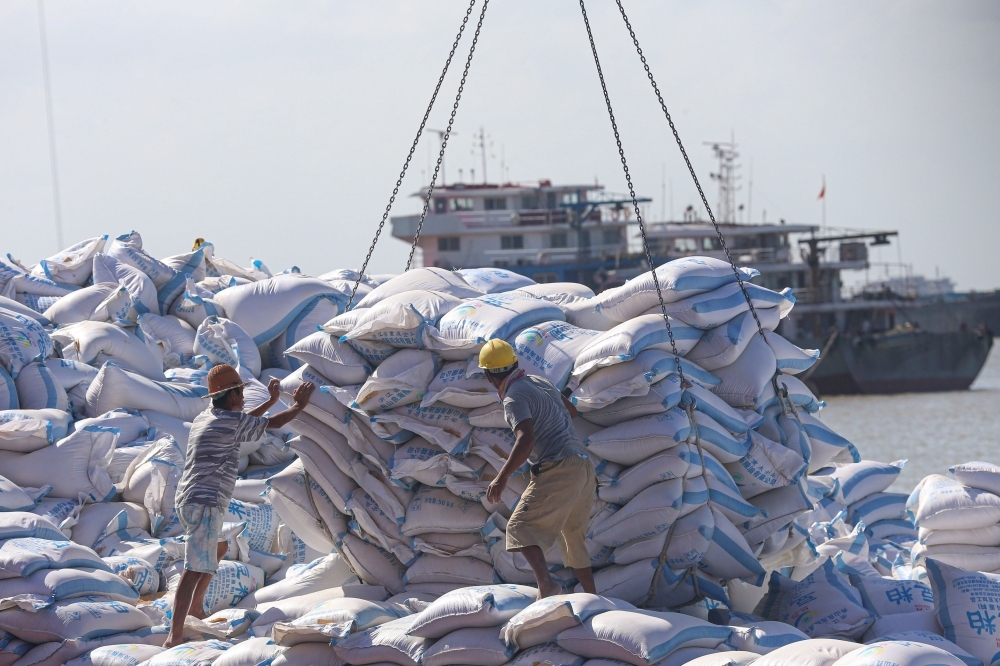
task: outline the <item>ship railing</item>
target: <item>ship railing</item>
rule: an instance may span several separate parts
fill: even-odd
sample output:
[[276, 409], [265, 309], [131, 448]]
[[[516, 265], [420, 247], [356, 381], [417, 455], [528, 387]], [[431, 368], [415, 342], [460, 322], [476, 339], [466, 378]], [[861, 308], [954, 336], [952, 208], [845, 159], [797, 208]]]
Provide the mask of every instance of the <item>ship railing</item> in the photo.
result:
[[627, 249], [624, 244], [611, 244], [607, 245], [594, 245], [587, 247], [506, 249], [496, 250], [487, 250], [482, 253], [490, 264], [497, 266], [528, 265], [553, 265], [577, 262], [582, 260], [589, 261], [619, 258], [627, 254]]
[[457, 212], [451, 213], [461, 219], [462, 223], [468, 228], [484, 228], [530, 226], [545, 226], [557, 224], [565, 224], [570, 221], [569, 212], [564, 209], [551, 210], [543, 209], [536, 210], [515, 210], [477, 211]]

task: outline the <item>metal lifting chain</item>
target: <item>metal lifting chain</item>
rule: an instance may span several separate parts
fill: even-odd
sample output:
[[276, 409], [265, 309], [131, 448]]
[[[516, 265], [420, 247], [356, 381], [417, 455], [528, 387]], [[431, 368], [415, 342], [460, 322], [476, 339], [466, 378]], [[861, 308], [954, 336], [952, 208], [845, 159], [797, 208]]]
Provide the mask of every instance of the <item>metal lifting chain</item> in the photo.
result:
[[622, 0], [615, 0], [659, 103], [672, 132], [679, 149], [715, 230], [719, 241], [733, 270], [762, 338], [765, 338], [764, 331], [742, 277], [736, 266], [716, 219], [683, 144], [644, 54], [622, 4]]
[[431, 98], [403, 166], [372, 242], [353, 288], [345, 311], [350, 308], [356, 295], [359, 284], [366, 270], [376, 245], [402, 183], [430, 114], [467, 24], [476, 0], [471, 0], [449, 53], [443, 69], [435, 87]]
[[490, 0], [484, 0], [482, 8], [465, 65], [446, 129], [442, 138], [440, 149], [424, 202], [420, 218], [414, 236], [405, 270], [409, 270], [411, 266], [423, 224], [428, 213], [430, 201], [434, 190], [454, 121], [480, 34], [485, 14]]
[[615, 138], [621, 162], [639, 227], [646, 258], [654, 283], [680, 380], [681, 387], [685, 388], [688, 384], [683, 371], [675, 340], [666, 310], [658, 277], [653, 264], [646, 235], [646, 230], [638, 204], [637, 199], [624, 152], [620, 136], [597, 51], [585, 6], [584, 0], [579, 0], [581, 10], [600, 82]]

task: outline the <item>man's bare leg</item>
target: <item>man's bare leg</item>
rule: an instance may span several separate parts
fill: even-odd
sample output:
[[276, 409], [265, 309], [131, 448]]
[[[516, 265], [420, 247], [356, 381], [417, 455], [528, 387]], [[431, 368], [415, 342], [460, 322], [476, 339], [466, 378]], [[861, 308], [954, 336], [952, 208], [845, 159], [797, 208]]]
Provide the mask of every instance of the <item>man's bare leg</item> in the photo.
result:
[[183, 570], [174, 598], [173, 610], [170, 629], [164, 647], [171, 648], [184, 642], [183, 635], [184, 624], [192, 602], [192, 598], [203, 577], [208, 581], [212, 577], [208, 574], [187, 570]]
[[[189, 612], [190, 616], [200, 619], [205, 619], [207, 614], [204, 609], [205, 599], [205, 595], [214, 575], [206, 572], [194, 592]], [[217, 547], [217, 561], [221, 561], [227, 553], [228, 545], [226, 541], [220, 541]]]
[[585, 568], [574, 568], [573, 570], [584, 592], [592, 594], [597, 594], [592, 570], [589, 566]]
[[562, 593], [562, 587], [554, 582], [549, 572], [547, 564], [545, 560], [543, 551], [537, 546], [533, 545], [522, 548], [519, 552], [525, 557], [535, 576], [537, 585], [539, 590], [539, 599]]

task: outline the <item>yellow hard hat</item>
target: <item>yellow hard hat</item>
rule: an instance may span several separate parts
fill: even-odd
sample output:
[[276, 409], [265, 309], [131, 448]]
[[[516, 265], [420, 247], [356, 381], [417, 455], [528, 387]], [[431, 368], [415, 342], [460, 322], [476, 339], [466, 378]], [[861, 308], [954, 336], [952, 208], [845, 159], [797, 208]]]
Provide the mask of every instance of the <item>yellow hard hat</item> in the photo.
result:
[[518, 360], [517, 356], [512, 346], [502, 339], [493, 339], [486, 342], [479, 355], [479, 367], [491, 372], [503, 372], [512, 368], [517, 364]]

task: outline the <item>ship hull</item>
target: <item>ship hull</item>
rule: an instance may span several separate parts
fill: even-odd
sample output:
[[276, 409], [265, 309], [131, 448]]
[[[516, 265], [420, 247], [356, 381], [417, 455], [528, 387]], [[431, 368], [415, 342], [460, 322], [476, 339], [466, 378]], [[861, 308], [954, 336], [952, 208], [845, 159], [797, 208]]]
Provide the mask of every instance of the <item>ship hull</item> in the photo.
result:
[[[878, 335], [854, 339], [838, 338], [814, 372], [805, 381], [822, 395], [837, 394], [882, 394], [963, 390], [969, 388], [984, 365], [992, 344], [992, 336], [972, 331], [955, 331], [947, 333], [931, 333], [924, 330], [901, 333]], [[824, 341], [804, 340], [798, 343], [822, 347]]]

